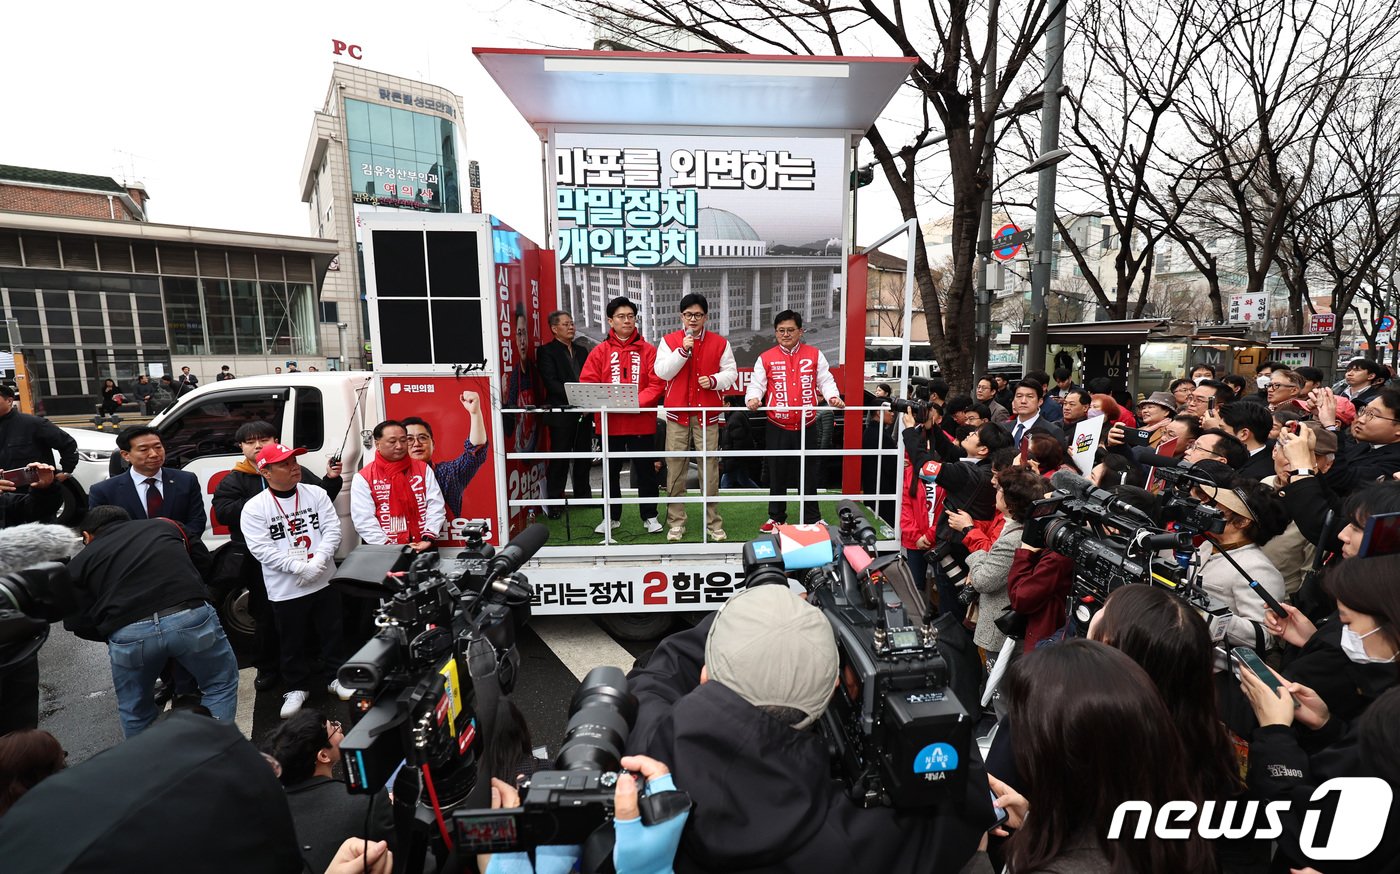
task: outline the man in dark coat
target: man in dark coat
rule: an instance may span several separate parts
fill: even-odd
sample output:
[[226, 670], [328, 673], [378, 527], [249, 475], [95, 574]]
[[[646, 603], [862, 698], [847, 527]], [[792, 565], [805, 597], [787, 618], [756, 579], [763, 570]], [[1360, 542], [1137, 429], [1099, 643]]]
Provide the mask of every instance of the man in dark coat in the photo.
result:
[[[548, 324], [554, 338], [538, 348], [536, 356], [537, 367], [543, 382], [545, 393], [544, 405], [551, 410], [543, 415], [543, 422], [548, 430], [550, 452], [591, 452], [594, 418], [591, 413], [579, 413], [559, 408], [568, 406], [565, 384], [580, 381], [580, 375], [589, 355], [587, 347], [575, 339], [576, 331], [572, 315], [559, 309], [548, 316]], [[559, 499], [563, 497], [566, 481], [572, 471], [574, 500], [592, 500], [590, 478], [591, 456], [572, 459], [562, 458], [550, 461], [547, 472], [547, 499]], [[558, 519], [562, 513], [559, 505], [546, 508], [547, 516]]]
[[19, 410], [15, 388], [0, 383], [0, 468], [13, 469], [33, 463], [52, 464], [55, 450], [60, 454], [61, 480], [76, 467], [78, 460], [76, 440], [46, 418], [23, 413]]

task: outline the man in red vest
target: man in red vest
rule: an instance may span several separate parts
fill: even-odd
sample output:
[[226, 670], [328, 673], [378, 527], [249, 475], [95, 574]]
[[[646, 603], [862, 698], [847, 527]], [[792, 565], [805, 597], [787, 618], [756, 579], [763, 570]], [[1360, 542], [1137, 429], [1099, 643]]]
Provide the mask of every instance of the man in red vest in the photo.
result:
[[653, 502], [638, 505], [644, 528], [649, 534], [662, 531], [654, 501], [658, 491], [653, 458], [636, 458], [633, 453], [654, 451], [657, 422], [654, 408], [662, 396], [663, 384], [655, 373], [656, 348], [644, 340], [636, 324], [637, 308], [627, 297], [617, 297], [609, 302], [606, 311], [610, 329], [606, 339], [591, 350], [580, 375], [580, 381], [609, 384], [633, 384], [637, 386], [639, 411], [595, 414], [597, 432], [603, 436], [605, 419], [607, 428], [608, 476], [604, 483], [603, 520], [595, 530], [606, 537], [620, 526], [621, 507], [611, 507], [611, 501], [619, 495], [621, 466], [630, 462], [639, 498], [652, 498]]
[[[772, 451], [810, 449], [818, 445], [814, 426], [818, 393], [835, 409], [845, 408], [825, 356], [817, 348], [802, 343], [802, 318], [796, 311], [784, 310], [775, 316], [774, 327], [778, 345], [762, 353], [756, 361], [746, 394], [746, 402], [749, 410], [758, 410], [767, 394], [768, 417], [766, 449]], [[786, 494], [790, 485], [797, 485], [797, 458], [790, 454], [769, 458], [770, 497], [769, 519], [759, 530], [768, 534], [787, 520]], [[815, 481], [816, 467], [805, 454], [802, 459], [802, 495], [815, 495], [818, 485]], [[800, 497], [803, 522], [809, 524], [821, 520], [818, 500]]]
[[[655, 368], [657, 377], [665, 381], [666, 435], [665, 450], [675, 454], [667, 459], [667, 494], [672, 497], [684, 496], [690, 459], [684, 453], [702, 445], [710, 454], [704, 461], [701, 483], [705, 496], [717, 496], [720, 479], [717, 455], [723, 391], [733, 387], [737, 380], [737, 367], [731, 346], [723, 336], [705, 330], [709, 303], [703, 294], [693, 293], [684, 296], [679, 304], [683, 328], [665, 336], [657, 349]], [[667, 512], [668, 541], [679, 541], [684, 537], [687, 515], [685, 503], [670, 503]], [[705, 509], [709, 540], [720, 541], [727, 539], [718, 505], [706, 503]], [[684, 409], [695, 407], [714, 408], [703, 412]]]

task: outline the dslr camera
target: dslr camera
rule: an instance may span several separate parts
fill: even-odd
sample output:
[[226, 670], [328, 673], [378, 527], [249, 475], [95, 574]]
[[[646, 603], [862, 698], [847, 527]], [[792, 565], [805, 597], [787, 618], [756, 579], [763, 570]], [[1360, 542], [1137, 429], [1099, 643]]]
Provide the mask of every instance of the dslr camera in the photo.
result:
[[839, 684], [819, 724], [834, 753], [833, 768], [853, 799], [867, 807], [924, 808], [964, 797], [973, 727], [969, 714], [951, 687], [951, 667], [939, 639], [941, 627], [899, 553], [874, 558], [875, 531], [859, 506], [844, 500], [839, 505], [840, 524], [834, 529], [824, 524], [784, 527], [780, 535], [765, 535], [744, 545], [743, 559], [748, 585], [787, 584], [794, 578], [807, 590], [809, 602], [821, 610], [833, 627], [839, 654]]
[[[460, 810], [452, 814], [457, 846], [472, 853], [516, 852], [544, 845], [586, 845], [583, 871], [594, 870], [596, 861], [586, 858], [593, 849], [610, 859], [610, 846], [606, 840], [594, 847], [594, 836], [606, 837], [600, 830], [613, 821], [615, 788], [620, 772], [620, 760], [637, 713], [637, 699], [629, 692], [626, 677], [618, 667], [602, 666], [590, 670], [573, 696], [565, 736], [552, 770], [536, 771], [523, 787], [522, 807], [496, 810]], [[642, 795], [642, 779], [638, 776], [639, 806], [643, 823], [649, 825], [662, 822], [689, 809], [689, 797], [679, 791]]]

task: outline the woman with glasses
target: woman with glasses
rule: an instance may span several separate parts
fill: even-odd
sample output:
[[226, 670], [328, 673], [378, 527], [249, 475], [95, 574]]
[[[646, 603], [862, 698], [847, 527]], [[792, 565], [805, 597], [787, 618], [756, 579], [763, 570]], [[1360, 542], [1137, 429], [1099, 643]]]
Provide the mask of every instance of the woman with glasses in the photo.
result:
[[303, 709], [282, 723], [266, 740], [263, 750], [275, 759], [281, 770], [280, 779], [285, 787], [299, 846], [310, 871], [325, 871], [343, 841], [351, 837], [364, 837], [370, 840], [388, 840], [392, 850], [394, 834], [391, 803], [385, 790], [376, 794], [371, 803], [368, 834], [365, 833], [366, 801], [363, 796], [349, 794], [346, 783], [335, 776], [336, 765], [341, 761], [340, 744], [344, 737], [344, 728], [339, 721], [327, 719], [313, 709]]
[[1200, 485], [1194, 490], [1197, 498], [1221, 511], [1225, 522], [1224, 530], [1202, 543], [1198, 553], [1202, 565], [1199, 580], [1207, 592], [1230, 609], [1231, 615], [1225, 634], [1229, 646], [1247, 646], [1262, 654], [1272, 646], [1273, 637], [1266, 632], [1263, 622], [1267, 604], [1251, 585], [1253, 580], [1279, 603], [1287, 598], [1283, 577], [1259, 547], [1284, 530], [1289, 520], [1283, 504], [1272, 489], [1252, 480], [1235, 477], [1226, 480], [1226, 485]]

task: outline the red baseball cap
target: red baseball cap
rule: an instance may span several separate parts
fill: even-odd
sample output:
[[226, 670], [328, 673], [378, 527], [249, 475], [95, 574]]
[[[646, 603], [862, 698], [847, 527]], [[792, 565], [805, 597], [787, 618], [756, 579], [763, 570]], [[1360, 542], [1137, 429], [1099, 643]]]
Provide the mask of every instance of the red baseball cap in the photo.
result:
[[256, 459], [256, 466], [259, 471], [263, 470], [266, 465], [278, 463], [293, 457], [305, 454], [307, 450], [303, 448], [292, 448], [279, 443], [272, 443], [265, 446], [259, 453]]

